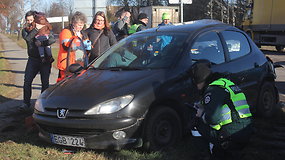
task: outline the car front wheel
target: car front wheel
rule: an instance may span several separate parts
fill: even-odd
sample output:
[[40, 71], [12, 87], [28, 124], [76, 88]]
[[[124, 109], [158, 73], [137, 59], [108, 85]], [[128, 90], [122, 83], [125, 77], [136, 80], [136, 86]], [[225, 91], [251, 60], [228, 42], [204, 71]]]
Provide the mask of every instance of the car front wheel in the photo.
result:
[[262, 86], [260, 92], [258, 100], [258, 109], [257, 107], [258, 115], [259, 115], [263, 117], [270, 117], [274, 113], [276, 106], [277, 103], [276, 102], [277, 98], [276, 97], [277, 95], [275, 89], [274, 84], [270, 82], [265, 82]]
[[175, 144], [181, 137], [182, 135], [182, 130], [181, 123], [180, 119], [178, 115], [174, 110], [169, 107], [163, 106], [162, 106], [150, 111], [150, 114], [147, 119], [147, 123], [145, 124], [144, 137], [144, 149], [148, 150], [149, 151], [155, 151], [163, 149]]

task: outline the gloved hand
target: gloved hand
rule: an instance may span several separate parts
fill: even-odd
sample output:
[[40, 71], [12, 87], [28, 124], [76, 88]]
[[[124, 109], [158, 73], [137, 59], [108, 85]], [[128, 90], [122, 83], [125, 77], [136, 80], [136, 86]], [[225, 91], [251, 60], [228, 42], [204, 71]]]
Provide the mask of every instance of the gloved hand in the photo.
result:
[[91, 50], [91, 41], [90, 40], [86, 40], [83, 42], [85, 50]]

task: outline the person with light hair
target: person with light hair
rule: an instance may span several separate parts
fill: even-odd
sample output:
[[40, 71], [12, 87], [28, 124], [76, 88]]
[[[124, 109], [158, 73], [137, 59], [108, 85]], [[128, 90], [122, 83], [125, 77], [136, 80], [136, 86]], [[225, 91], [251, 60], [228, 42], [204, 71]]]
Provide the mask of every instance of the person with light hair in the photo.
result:
[[[69, 74], [67, 70], [68, 66], [74, 63], [76, 63], [76, 57], [75, 52], [77, 52], [80, 50], [82, 51], [83, 49], [87, 50], [91, 50], [91, 43], [89, 40], [87, 35], [83, 30], [87, 21], [86, 15], [81, 12], [77, 11], [78, 12], [75, 12], [71, 18], [71, 20], [70, 25], [62, 30], [59, 36], [60, 50], [59, 48], [57, 66], [59, 70], [59, 73], [57, 81], [58, 82], [62, 80]], [[70, 54], [67, 53], [70, 51]], [[83, 48], [82, 44], [84, 44]]]

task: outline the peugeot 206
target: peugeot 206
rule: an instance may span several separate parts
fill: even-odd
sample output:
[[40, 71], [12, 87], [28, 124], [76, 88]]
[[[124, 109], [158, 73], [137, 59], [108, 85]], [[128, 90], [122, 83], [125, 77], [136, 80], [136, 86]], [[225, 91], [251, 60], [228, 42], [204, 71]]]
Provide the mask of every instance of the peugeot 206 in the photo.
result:
[[143, 147], [150, 150], [158, 150], [172, 145], [182, 138], [187, 133], [187, 127], [191, 118], [193, 110], [190, 106], [197, 100], [197, 90], [187, 72], [194, 63], [202, 59], [208, 59], [212, 64], [212, 70], [228, 75], [245, 93], [254, 115], [269, 116], [273, 111], [278, 99], [278, 93], [275, 86], [275, 74], [274, 65], [270, 59], [265, 56], [244, 32], [232, 26], [214, 20], [199, 20], [177, 25], [154, 28], [139, 32], [124, 39], [119, 42], [93, 61], [88, 64], [86, 58], [86, 53], [82, 52], [82, 62], [69, 65], [69, 75], [64, 80], [49, 88], [39, 96], [36, 102], [33, 117], [39, 128], [39, 136], [49, 142], [60, 145], [98, 149], [114, 149], [118, 150], [124, 147]]

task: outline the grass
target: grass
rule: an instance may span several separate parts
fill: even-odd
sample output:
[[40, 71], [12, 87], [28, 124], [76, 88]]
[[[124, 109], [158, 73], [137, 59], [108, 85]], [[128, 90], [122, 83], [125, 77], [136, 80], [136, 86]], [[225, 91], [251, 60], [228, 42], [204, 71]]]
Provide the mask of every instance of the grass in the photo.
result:
[[[93, 159], [100, 160], [174, 160], [178, 159], [182, 160], [191, 159], [196, 159], [202, 155], [205, 157], [207, 154], [207, 146], [202, 148], [195, 144], [207, 144], [205, 143], [199, 143], [203, 140], [193, 138], [188, 135], [181, 143], [176, 145], [175, 148], [171, 148], [165, 151], [148, 153], [144, 152], [139, 149], [133, 149], [117, 151], [98, 150], [82, 149], [72, 148], [75, 152], [72, 154], [64, 154], [63, 151], [66, 147], [51, 144], [43, 141], [38, 137], [38, 133], [36, 131], [32, 132], [27, 132], [24, 126], [23, 120], [18, 123], [16, 127], [12, 127], [12, 131], [8, 126], [7, 132], [0, 132], [0, 159], [7, 160], [39, 160], [37, 159], [46, 160], [95, 160]], [[8, 36], [15, 41], [21, 46], [25, 48], [27, 46], [21, 37], [18, 41], [16, 35]], [[52, 47], [53, 57], [57, 60], [58, 47], [58, 43], [54, 43]], [[4, 73], [0, 72], [0, 75], [2, 78]], [[4, 59], [0, 59], [1, 64]], [[54, 66], [57, 64], [54, 62]]]
[[5, 58], [4, 56], [4, 52], [3, 43], [1, 43], [2, 40], [0, 39], [0, 78], [0, 103], [2, 103], [6, 101], [10, 100], [13, 98], [15, 98], [21, 94], [19, 94], [20, 90], [20, 89], [13, 86], [13, 81], [14, 77], [12, 73], [13, 72], [9, 72], [9, 67], [10, 67], [8, 62]]
[[[196, 159], [200, 158], [201, 160], [208, 155], [207, 150], [204, 149], [208, 147], [201, 144], [207, 145], [201, 138], [197, 139], [187, 136], [182, 143], [176, 145], [175, 148], [171, 148], [165, 151], [147, 153], [142, 151], [138, 149], [116, 151], [96, 150], [68, 148], [75, 152], [72, 154], [64, 154], [63, 150], [67, 148], [56, 145], [54, 145], [41, 141], [38, 137], [36, 132], [25, 133], [23, 131], [19, 133], [19, 130], [17, 130], [18, 134], [14, 134], [4, 135], [0, 135], [0, 159], [7, 160], [14, 160], [18, 159], [23, 160], [39, 160], [37, 159], [46, 160], [107, 160], [177, 160]], [[194, 145], [200, 143], [198, 146]]]
[[52, 65], [54, 68], [57, 68], [57, 57], [59, 49], [58, 47], [54, 47], [59, 44], [53, 44], [52, 47], [52, 53], [53, 57], [55, 60]]

